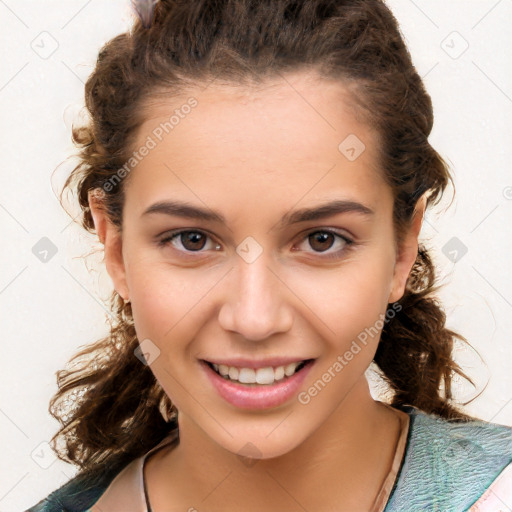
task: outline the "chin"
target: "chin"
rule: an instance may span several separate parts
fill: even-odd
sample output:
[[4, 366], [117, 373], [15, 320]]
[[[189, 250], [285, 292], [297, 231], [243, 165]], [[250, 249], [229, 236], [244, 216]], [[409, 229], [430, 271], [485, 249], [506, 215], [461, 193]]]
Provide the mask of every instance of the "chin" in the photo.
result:
[[305, 434], [303, 439], [287, 435], [288, 433], [285, 428], [278, 436], [274, 426], [259, 433], [255, 432], [239, 433], [231, 437], [228, 434], [221, 439], [214, 439], [219, 446], [239, 457], [242, 463], [249, 467], [261, 460], [274, 459], [290, 453], [302, 443], [307, 436]]

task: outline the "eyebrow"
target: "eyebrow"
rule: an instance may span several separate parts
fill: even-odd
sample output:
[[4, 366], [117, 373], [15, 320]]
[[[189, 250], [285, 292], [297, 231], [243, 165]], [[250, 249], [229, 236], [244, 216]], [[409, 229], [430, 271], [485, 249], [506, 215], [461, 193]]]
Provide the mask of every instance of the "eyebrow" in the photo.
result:
[[[376, 213], [369, 207], [358, 202], [350, 200], [336, 200], [314, 207], [296, 210], [285, 214], [278, 224], [279, 227], [295, 224], [308, 221], [319, 220], [339, 214], [350, 213], [355, 213], [370, 217]], [[215, 222], [226, 225], [226, 220], [224, 216], [218, 212], [179, 201], [160, 201], [150, 206], [142, 213], [141, 217], [155, 213], [192, 219]]]

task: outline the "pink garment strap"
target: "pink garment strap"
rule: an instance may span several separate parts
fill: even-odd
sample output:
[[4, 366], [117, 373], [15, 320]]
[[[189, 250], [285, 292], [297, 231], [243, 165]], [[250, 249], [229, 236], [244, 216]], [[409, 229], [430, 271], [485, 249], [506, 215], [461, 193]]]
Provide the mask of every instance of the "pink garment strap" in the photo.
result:
[[468, 512], [507, 512], [512, 509], [512, 462], [505, 467], [505, 468], [492, 483], [485, 492], [471, 507]]
[[143, 472], [144, 461], [153, 453], [159, 449], [175, 441], [177, 432], [174, 432], [165, 438], [159, 443], [144, 455], [132, 461], [119, 473], [116, 476], [96, 503], [90, 508], [90, 512], [148, 512], [144, 493]]

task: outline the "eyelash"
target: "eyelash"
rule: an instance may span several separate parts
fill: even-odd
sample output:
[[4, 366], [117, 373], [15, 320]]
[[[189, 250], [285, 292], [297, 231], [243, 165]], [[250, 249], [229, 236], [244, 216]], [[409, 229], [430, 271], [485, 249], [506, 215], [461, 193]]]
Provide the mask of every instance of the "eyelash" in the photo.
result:
[[[330, 253], [326, 256], [321, 256], [322, 259], [341, 259], [354, 243], [354, 241], [336, 231], [329, 229], [317, 229], [307, 233], [301, 240], [301, 242], [307, 240], [311, 235], [319, 233], [326, 233], [331, 234], [343, 240], [346, 244], [344, 248], [333, 253]], [[157, 245], [163, 248], [170, 244], [175, 238], [184, 233], [198, 233], [207, 237], [212, 238], [206, 233], [200, 230], [184, 229], [171, 231], [166, 237], [158, 241]], [[196, 251], [184, 251], [176, 249], [181, 252], [192, 253], [198, 253], [203, 252], [202, 250]], [[315, 252], [318, 254], [325, 254], [322, 252]]]

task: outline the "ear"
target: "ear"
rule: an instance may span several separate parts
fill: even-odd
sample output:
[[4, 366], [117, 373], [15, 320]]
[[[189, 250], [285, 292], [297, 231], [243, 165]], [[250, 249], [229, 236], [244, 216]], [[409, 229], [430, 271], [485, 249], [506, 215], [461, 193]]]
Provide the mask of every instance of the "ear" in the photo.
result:
[[95, 189], [89, 191], [88, 197], [91, 214], [93, 218], [96, 231], [100, 241], [104, 246], [104, 259], [108, 273], [114, 283], [114, 287], [121, 297], [125, 299], [129, 299], [129, 292], [126, 280], [126, 274], [122, 251], [122, 238], [119, 229], [109, 219], [105, 211], [103, 201], [104, 194], [98, 193]]
[[404, 238], [402, 245], [398, 248], [398, 252], [395, 264], [391, 291], [388, 299], [388, 303], [396, 302], [403, 297], [405, 290], [405, 285], [413, 265], [417, 257], [418, 249], [418, 239], [422, 224], [426, 206], [426, 196], [425, 194], [417, 201], [410, 227]]

